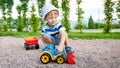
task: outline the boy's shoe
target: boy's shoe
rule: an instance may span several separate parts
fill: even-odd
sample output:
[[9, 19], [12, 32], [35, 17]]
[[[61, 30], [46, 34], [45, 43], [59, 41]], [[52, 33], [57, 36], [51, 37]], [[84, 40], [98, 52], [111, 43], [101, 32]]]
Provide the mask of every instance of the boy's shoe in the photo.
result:
[[69, 46], [65, 46], [65, 49], [68, 55], [71, 51], [71, 47]]

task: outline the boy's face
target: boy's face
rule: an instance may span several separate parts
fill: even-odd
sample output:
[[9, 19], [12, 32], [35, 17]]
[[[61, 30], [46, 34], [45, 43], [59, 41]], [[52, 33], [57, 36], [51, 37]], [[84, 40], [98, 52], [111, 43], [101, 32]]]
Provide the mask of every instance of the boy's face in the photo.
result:
[[46, 15], [45, 19], [51, 27], [55, 25], [57, 21], [58, 15], [58, 11], [54, 10], [50, 12]]

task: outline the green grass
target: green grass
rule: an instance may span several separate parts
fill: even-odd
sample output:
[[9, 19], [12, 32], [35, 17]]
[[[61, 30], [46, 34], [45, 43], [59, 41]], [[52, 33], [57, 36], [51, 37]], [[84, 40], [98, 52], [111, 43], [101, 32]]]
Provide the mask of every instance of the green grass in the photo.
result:
[[[74, 32], [70, 32], [69, 34], [68, 32], [68, 37], [74, 39], [120, 39], [120, 33], [86, 33]], [[29, 36], [38, 36], [36, 37], [40, 38], [40, 32], [35, 33], [33, 32], [0, 32], [0, 36], [8, 36], [21, 37], [23, 38]]]
[[20, 37], [25, 38], [23, 37], [32, 36], [38, 36], [36, 37], [40, 38], [40, 33], [28, 32], [0, 32], [0, 36], [9, 36]]
[[69, 38], [76, 39], [120, 39], [120, 33], [85, 33], [75, 32], [71, 32], [73, 33], [68, 33]]

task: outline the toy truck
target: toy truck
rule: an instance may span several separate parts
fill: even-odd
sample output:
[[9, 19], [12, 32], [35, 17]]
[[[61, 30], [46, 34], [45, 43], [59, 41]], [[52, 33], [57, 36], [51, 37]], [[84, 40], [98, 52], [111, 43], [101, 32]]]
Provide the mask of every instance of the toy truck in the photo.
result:
[[33, 48], [38, 49], [39, 49], [39, 46], [37, 37], [33, 36], [29, 37], [26, 37], [24, 38], [25, 40], [24, 46], [26, 50], [33, 49]]
[[53, 44], [47, 44], [44, 48], [42, 53], [41, 54], [40, 59], [43, 64], [46, 64], [50, 62], [51, 61], [55, 61], [59, 64], [63, 64], [64, 62], [68, 62], [70, 64], [75, 64], [75, 61], [71, 58], [74, 58], [72, 52], [70, 52], [70, 53], [66, 55], [66, 53], [64, 52], [59, 53], [58, 51]]

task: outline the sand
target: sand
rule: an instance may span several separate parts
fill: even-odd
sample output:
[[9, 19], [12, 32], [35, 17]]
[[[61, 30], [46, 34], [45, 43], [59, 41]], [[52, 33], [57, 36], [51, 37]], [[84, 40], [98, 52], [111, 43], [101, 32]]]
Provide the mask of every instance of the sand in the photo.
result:
[[55, 62], [51, 62], [47, 64], [42, 64], [40, 61], [40, 54], [42, 51], [43, 47], [39, 38], [39, 41], [40, 49], [34, 49], [28, 50], [26, 51], [24, 47], [24, 38], [17, 38], [9, 36], [1, 36], [0, 39], [0, 68], [120, 68], [120, 39], [94, 39], [90, 40], [86, 39], [69, 39], [70, 45], [75, 52], [74, 53], [75, 57], [74, 61], [75, 59], [76, 64], [72, 65], [66, 63], [62, 64], [58, 64]]

